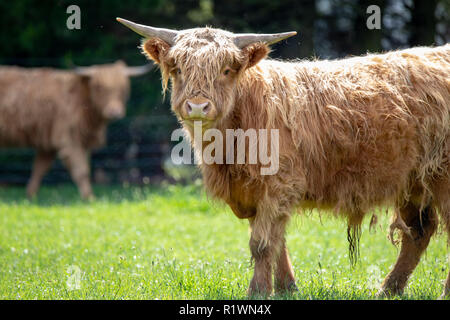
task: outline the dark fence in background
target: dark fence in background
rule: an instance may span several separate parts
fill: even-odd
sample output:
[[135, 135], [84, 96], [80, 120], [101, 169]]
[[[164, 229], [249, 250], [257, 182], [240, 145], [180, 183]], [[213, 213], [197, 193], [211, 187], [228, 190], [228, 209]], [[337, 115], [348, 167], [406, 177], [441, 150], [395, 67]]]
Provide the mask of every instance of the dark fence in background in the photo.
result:
[[[174, 116], [164, 115], [153, 115], [149, 116], [140, 116], [128, 117], [112, 123], [108, 126], [106, 146], [93, 152], [91, 159], [91, 173], [95, 183], [146, 183], [164, 176], [163, 163], [170, 155], [171, 145], [170, 134], [178, 125]], [[34, 154], [33, 149], [10, 149], [0, 148], [0, 184], [25, 184], [30, 177]], [[69, 174], [58, 159], [44, 178], [43, 183], [58, 183], [71, 181]]]

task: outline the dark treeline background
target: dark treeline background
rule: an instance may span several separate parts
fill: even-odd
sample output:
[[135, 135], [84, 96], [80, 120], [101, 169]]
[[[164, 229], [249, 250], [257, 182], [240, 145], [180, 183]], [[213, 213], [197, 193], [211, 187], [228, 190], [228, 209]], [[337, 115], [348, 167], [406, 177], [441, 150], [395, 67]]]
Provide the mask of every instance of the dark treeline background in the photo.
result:
[[[112, 62], [120, 58], [130, 65], [139, 65], [147, 62], [139, 52], [140, 37], [115, 21], [118, 16], [140, 23], [169, 28], [181, 29], [208, 25], [236, 32], [278, 32], [296, 30], [299, 35], [274, 46], [271, 56], [279, 58], [335, 58], [420, 45], [438, 45], [450, 42], [450, 0], [279, 0], [121, 0], [85, 1], [63, 0], [1, 0], [0, 5], [0, 64], [17, 65], [30, 67], [47, 66], [62, 68]], [[109, 129], [108, 146], [94, 154], [93, 172], [105, 181], [141, 181], [143, 177], [163, 174], [162, 165], [169, 150], [170, 133], [177, 125], [170, 113], [169, 102], [162, 99], [159, 73], [155, 70], [149, 74], [132, 80], [132, 92], [127, 111], [127, 118], [112, 124]], [[0, 151], [0, 183], [25, 183], [31, 166], [31, 152], [26, 150], [4, 150]], [[74, 3], [81, 8], [81, 30], [69, 30], [66, 26], [66, 20], [70, 15], [65, 10]], [[381, 29], [370, 30], [366, 26], [366, 20], [371, 15], [365, 11], [369, 5], [378, 5], [382, 14]], [[45, 180], [50, 181], [68, 180], [67, 174], [56, 164], [52, 174]]]

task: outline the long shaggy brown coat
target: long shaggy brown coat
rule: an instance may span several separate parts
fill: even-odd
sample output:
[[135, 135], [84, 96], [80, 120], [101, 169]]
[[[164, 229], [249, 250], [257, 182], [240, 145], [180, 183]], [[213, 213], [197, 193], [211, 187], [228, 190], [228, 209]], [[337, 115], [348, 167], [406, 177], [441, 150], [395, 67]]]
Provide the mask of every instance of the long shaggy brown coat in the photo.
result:
[[[245, 72], [239, 82], [233, 113], [218, 128], [224, 130], [228, 128], [272, 128], [281, 130], [280, 147], [280, 172], [275, 176], [261, 176], [259, 168], [250, 166], [202, 166], [208, 191], [219, 198], [233, 203], [238, 194], [245, 198], [238, 201], [243, 216], [249, 216], [244, 208], [254, 208], [260, 203], [277, 203], [290, 209], [294, 205], [311, 205], [330, 208], [337, 214], [347, 217], [350, 226], [358, 226], [369, 209], [380, 205], [393, 203], [400, 207], [410, 200], [423, 208], [433, 199], [440, 198], [438, 182], [449, 180], [450, 139], [450, 44], [439, 48], [419, 48], [333, 61], [313, 61], [293, 63], [269, 60], [264, 60]], [[240, 183], [236, 177], [246, 177]], [[447, 223], [450, 217], [442, 216]], [[437, 203], [439, 207], [449, 204]], [[284, 211], [277, 208], [275, 212]]]

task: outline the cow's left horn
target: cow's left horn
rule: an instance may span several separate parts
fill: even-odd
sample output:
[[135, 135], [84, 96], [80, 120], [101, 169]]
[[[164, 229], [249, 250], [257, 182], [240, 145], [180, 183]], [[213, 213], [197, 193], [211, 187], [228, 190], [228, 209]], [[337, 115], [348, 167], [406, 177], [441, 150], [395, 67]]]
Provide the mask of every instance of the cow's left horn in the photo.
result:
[[126, 72], [128, 76], [137, 76], [142, 75], [153, 69], [154, 65], [155, 64], [145, 64], [147, 65], [131, 67], [127, 67]]
[[137, 33], [146, 38], [150, 38], [154, 37], [162, 39], [170, 45], [173, 45], [175, 42], [175, 38], [179, 31], [168, 29], [152, 27], [135, 23], [121, 18], [116, 18], [116, 20]]
[[274, 34], [236, 34], [234, 37], [234, 43], [238, 48], [242, 48], [250, 44], [257, 42], [262, 42], [270, 45], [288, 38], [297, 34], [297, 32], [293, 31], [291, 32], [280, 33]]
[[77, 74], [83, 76], [89, 76], [93, 75], [95, 71], [94, 70], [92, 67], [76, 67], [74, 70], [75, 74]]

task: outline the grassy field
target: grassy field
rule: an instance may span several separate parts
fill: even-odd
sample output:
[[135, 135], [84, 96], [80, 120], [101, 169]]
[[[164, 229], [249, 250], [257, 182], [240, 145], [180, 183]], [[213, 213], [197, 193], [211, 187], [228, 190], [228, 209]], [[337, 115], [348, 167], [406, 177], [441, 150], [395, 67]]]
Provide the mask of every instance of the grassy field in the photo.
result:
[[[37, 199], [28, 202], [23, 188], [0, 188], [0, 299], [245, 299], [247, 286], [252, 274], [248, 244], [248, 223], [237, 219], [227, 207], [210, 202], [198, 184], [190, 186], [145, 187], [96, 187], [97, 200], [87, 203], [80, 201], [76, 190], [71, 186], [44, 187]], [[310, 216], [297, 216], [291, 222], [287, 238], [300, 292], [289, 296], [275, 296], [274, 299], [373, 299], [380, 282], [395, 260], [398, 250], [386, 239], [387, 217], [382, 217], [376, 232], [369, 232], [367, 219], [364, 224], [361, 242], [361, 259], [354, 268], [349, 265], [345, 224], [341, 221], [314, 214]], [[408, 288], [400, 299], [435, 299], [441, 294], [442, 284], [448, 270], [448, 252], [444, 234], [433, 238], [426, 255], [410, 280]]]

